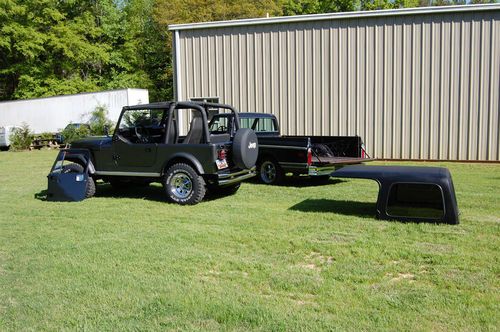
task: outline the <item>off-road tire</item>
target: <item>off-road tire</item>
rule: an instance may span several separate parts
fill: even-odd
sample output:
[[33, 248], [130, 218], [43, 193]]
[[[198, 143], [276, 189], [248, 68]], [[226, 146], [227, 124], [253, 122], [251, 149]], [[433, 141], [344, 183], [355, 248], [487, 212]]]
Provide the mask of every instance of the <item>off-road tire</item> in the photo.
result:
[[[62, 173], [84, 173], [84, 169], [82, 165], [74, 163], [72, 163], [67, 165], [63, 166]], [[94, 196], [96, 191], [96, 187], [94, 179], [89, 174], [85, 193], [85, 198], [90, 198]]]
[[198, 203], [203, 200], [206, 192], [206, 185], [202, 176], [198, 175], [194, 169], [190, 165], [182, 163], [177, 163], [168, 168], [163, 178], [163, 186], [168, 199], [172, 202], [182, 205], [193, 205]]
[[281, 183], [284, 180], [285, 174], [283, 170], [279, 165], [277, 161], [273, 159], [266, 159], [259, 162], [257, 169], [257, 177], [259, 181], [265, 184], [270, 184], [272, 185]]

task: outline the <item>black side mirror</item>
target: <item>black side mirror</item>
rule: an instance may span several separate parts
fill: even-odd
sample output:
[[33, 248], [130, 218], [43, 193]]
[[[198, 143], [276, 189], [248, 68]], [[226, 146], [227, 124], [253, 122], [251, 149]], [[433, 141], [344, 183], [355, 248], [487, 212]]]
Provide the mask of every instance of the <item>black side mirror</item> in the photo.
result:
[[104, 132], [107, 137], [109, 137], [109, 127], [110, 126], [106, 125], [104, 127]]

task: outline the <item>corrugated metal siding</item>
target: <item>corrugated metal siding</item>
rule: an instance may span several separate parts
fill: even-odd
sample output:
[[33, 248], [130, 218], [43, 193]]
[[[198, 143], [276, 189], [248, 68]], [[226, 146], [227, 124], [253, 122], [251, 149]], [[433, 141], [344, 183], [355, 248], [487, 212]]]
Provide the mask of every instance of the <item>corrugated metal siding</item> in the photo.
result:
[[278, 117], [283, 134], [296, 135], [361, 135], [369, 153], [376, 158], [403, 159], [476, 160], [500, 160], [499, 106], [500, 94], [500, 9], [488, 11], [339, 19], [304, 22], [185, 30], [179, 30], [179, 55], [177, 73], [179, 79], [178, 98], [184, 100], [194, 97], [219, 96], [221, 101], [234, 105], [241, 111], [272, 113]]

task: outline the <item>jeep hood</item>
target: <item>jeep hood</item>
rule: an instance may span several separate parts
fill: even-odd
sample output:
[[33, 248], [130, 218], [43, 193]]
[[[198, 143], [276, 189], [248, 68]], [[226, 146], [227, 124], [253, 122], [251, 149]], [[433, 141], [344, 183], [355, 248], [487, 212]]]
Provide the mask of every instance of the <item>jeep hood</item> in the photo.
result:
[[112, 138], [110, 137], [104, 136], [101, 136], [97, 137], [89, 137], [78, 140], [75, 141], [71, 143], [71, 148], [84, 148], [92, 150], [98, 150], [102, 147], [100, 146], [111, 144]]

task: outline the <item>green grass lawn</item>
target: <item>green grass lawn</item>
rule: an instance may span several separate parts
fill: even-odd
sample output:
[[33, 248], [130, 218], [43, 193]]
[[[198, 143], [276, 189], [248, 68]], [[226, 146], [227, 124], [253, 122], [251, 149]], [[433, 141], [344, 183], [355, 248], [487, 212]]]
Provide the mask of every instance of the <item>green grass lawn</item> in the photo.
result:
[[46, 202], [35, 197], [47, 187], [46, 176], [56, 155], [56, 151], [0, 152], [0, 330], [50, 330], [73, 329], [98, 330], [326, 330], [500, 330], [500, 164], [445, 164], [453, 175], [461, 216], [460, 225], [414, 224], [383, 221], [374, 219], [377, 184], [362, 180], [335, 181], [323, 186], [290, 185], [277, 187], [245, 183], [235, 196], [204, 201], [196, 206], [179, 206], [166, 203], [160, 185], [115, 195], [108, 185], [99, 184], [97, 197], [76, 203]]

